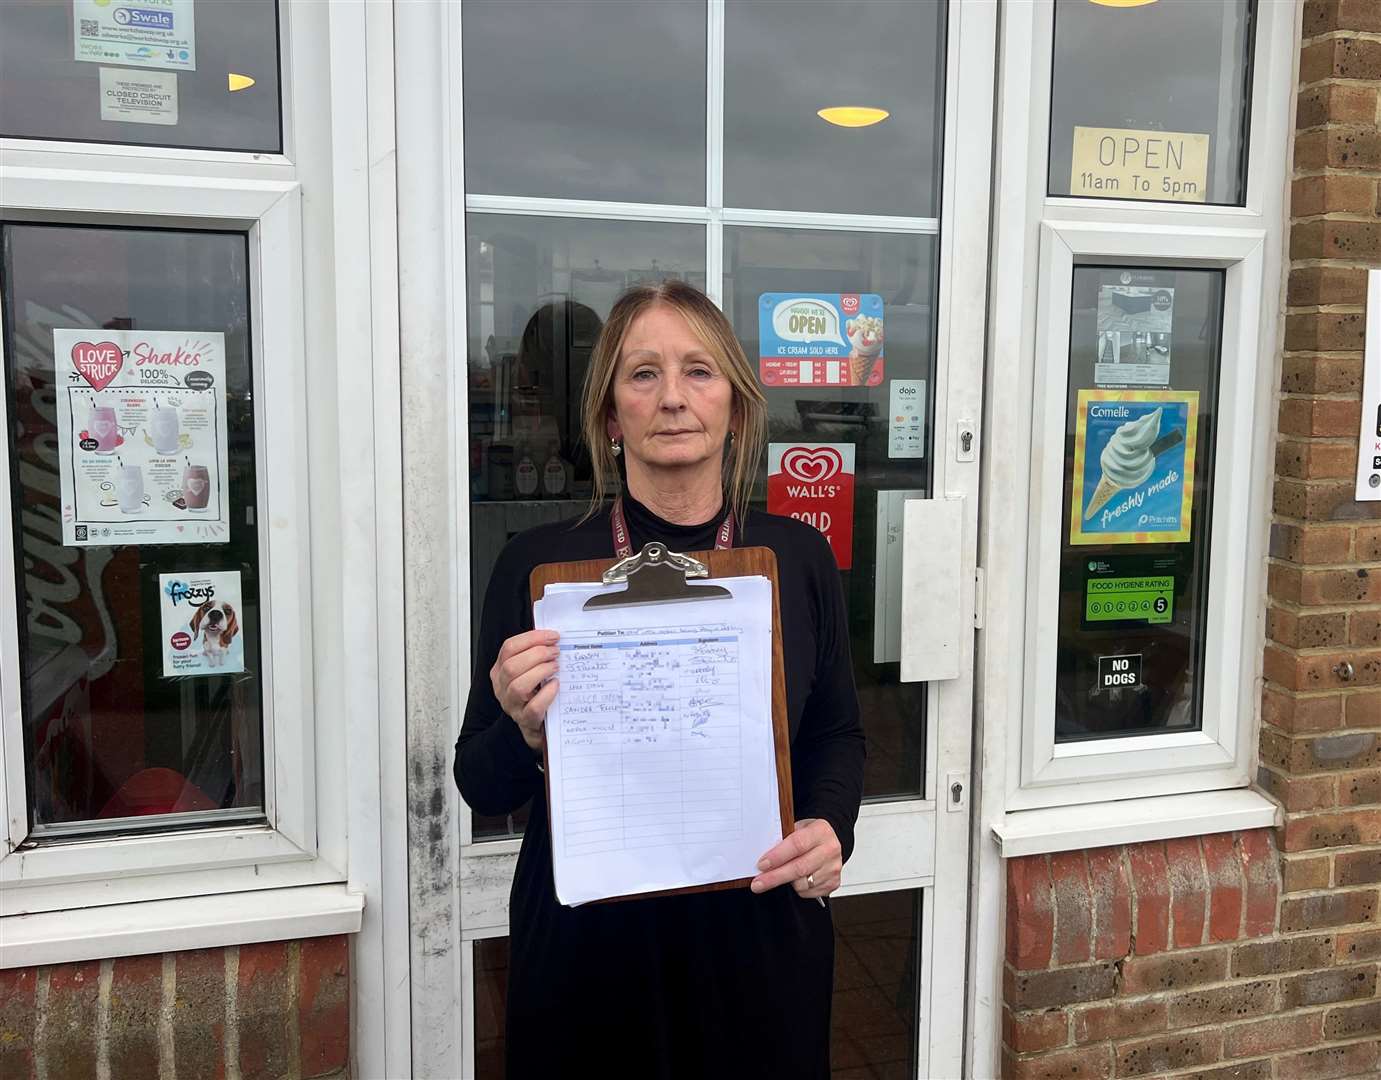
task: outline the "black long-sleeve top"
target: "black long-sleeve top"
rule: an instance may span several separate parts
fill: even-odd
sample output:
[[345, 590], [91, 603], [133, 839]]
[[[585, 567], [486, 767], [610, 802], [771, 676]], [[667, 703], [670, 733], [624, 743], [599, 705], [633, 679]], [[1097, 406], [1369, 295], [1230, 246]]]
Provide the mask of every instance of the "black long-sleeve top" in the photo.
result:
[[[592, 1066], [605, 1076], [678, 1077], [757, 1075], [826, 1076], [833, 948], [829, 910], [797, 896], [788, 884], [761, 896], [739, 889], [566, 908], [554, 896], [544, 779], [515, 722], [501, 711], [488, 676], [504, 640], [533, 627], [529, 574], [539, 563], [614, 557], [608, 509], [584, 521], [541, 526], [515, 537], [501, 553], [488, 586], [475, 654], [475, 668], [453, 770], [465, 802], [482, 815], [506, 814], [533, 800], [510, 897], [510, 957], [506, 1044], [510, 1078], [565, 1075]], [[752, 511], [740, 525], [737, 545], [770, 547], [777, 559], [796, 818], [822, 818], [832, 826], [848, 859], [862, 790], [864, 749], [841, 583], [828, 542], [815, 528], [792, 519]], [[678, 552], [711, 548], [724, 512], [702, 525], [672, 525], [626, 495], [624, 505], [634, 551], [656, 539]]]

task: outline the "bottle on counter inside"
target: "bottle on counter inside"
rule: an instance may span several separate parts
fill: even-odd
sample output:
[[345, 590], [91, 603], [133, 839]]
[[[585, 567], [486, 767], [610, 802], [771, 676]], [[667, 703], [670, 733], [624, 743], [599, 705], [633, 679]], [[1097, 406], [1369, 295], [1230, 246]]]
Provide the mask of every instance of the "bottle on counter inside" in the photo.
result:
[[551, 440], [548, 445], [548, 452], [542, 475], [542, 492], [544, 497], [552, 499], [566, 499], [570, 497], [573, 470], [573, 466], [560, 455], [559, 443], [555, 440]]

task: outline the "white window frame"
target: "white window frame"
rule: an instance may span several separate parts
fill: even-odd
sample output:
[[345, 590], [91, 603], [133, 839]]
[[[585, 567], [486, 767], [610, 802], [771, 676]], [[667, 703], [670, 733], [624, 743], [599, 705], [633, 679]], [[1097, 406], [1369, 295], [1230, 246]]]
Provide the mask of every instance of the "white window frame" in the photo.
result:
[[[1045, 286], [1038, 311], [1035, 415], [1032, 446], [1032, 542], [1029, 553], [1028, 653], [1032, 661], [1025, 669], [1025, 731], [1017, 786], [1025, 791], [1078, 783], [1085, 799], [1114, 799], [1126, 793], [1126, 782], [1135, 778], [1139, 795], [1245, 784], [1249, 756], [1244, 731], [1252, 716], [1252, 667], [1241, 648], [1257, 595], [1245, 596], [1239, 558], [1248, 545], [1251, 456], [1259, 329], [1249, 314], [1261, 293], [1264, 231], [1114, 226], [1045, 221], [1041, 227], [1041, 280]], [[1213, 473], [1207, 620], [1200, 678], [1202, 689], [1202, 727], [1199, 731], [1056, 743], [1054, 735], [1061, 543], [1066, 525], [1062, 501], [1054, 495], [1063, 489], [1072, 282], [1075, 265], [1223, 269], [1225, 278]]]
[[[378, 572], [344, 573], [339, 528], [308, 530], [309, 519], [337, 523], [348, 512], [353, 528], [373, 532], [377, 500], [371, 477], [362, 487], [356, 446], [378, 449], [384, 475], [396, 475], [388, 457], [397, 433], [376, 434], [369, 401], [360, 415], [358, 389], [378, 380], [370, 333], [359, 334], [360, 313], [372, 311], [368, 245], [360, 258], [359, 222], [375, 218], [365, 167], [370, 160], [367, 130], [337, 101], [365, 99], [366, 5], [352, 0], [330, 6], [279, 4], [282, 153], [268, 154], [0, 138], [0, 212], [11, 221], [220, 230], [247, 235], [256, 435], [257, 527], [262, 581], [263, 823], [217, 823], [218, 812], [179, 815], [174, 831], [123, 835], [107, 830], [38, 842], [29, 836], [19, 679], [17, 592], [8, 435], [0, 440], [0, 872], [0, 967], [361, 930], [364, 896], [380, 897], [379, 863], [386, 832], [395, 844], [397, 829], [348, 829], [349, 815], [360, 800], [379, 806], [381, 785], [394, 783], [380, 773], [379, 709], [401, 709], [401, 693], [356, 646], [378, 644], [378, 627], [344, 634], [339, 611], [372, 609]], [[373, 1013], [361, 1025], [363, 1061], [375, 1050]], [[376, 695], [343, 690], [358, 671]], [[356, 989], [372, 999], [381, 988], [362, 977]], [[346, 451], [354, 469], [348, 489], [340, 477]], [[294, 127], [298, 113], [332, 121]], [[397, 521], [380, 526], [381, 538], [393, 535]], [[378, 916], [365, 936], [376, 945]], [[333, 722], [318, 726], [317, 709]], [[0, 425], [9, 402], [0, 397]]]
[[[1258, 0], [1245, 206], [1231, 206], [1047, 196], [1055, 0], [1037, 0], [1023, 12], [1009, 12], [1008, 25], [1024, 24], [1028, 105], [1011, 110], [1029, 125], [1026, 138], [1006, 144], [1026, 151], [1025, 159], [1006, 163], [1025, 170], [1025, 258], [1032, 261], [1038, 288], [1026, 297], [1031, 398], [1029, 478], [1022, 479], [1033, 529], [1019, 559], [1024, 581], [1009, 580], [1007, 597], [1021, 596], [1023, 664], [1006, 675], [1012, 689], [1001, 695], [1018, 708], [1004, 735], [1003, 812], [1242, 787], [1250, 784], [1264, 625], [1258, 602], [1264, 588], [1272, 433], [1273, 361], [1278, 335], [1283, 197], [1294, 76], [1295, 6]], [[1062, 508], [1050, 493], [1061, 491], [1072, 276], [1075, 264], [1130, 265], [1225, 270], [1219, 402], [1201, 730], [1057, 744], [1054, 735], [1055, 618]], [[996, 276], [992, 310], [1003, 304], [1003, 275]], [[993, 576], [997, 593], [1003, 573]]]
[[[303, 331], [301, 189], [291, 180], [192, 181], [143, 175], [20, 167], [0, 169], [0, 192], [7, 217], [54, 223], [75, 222], [228, 229], [248, 236], [258, 503], [256, 520], [262, 589], [263, 770], [267, 824], [205, 828], [206, 816], [188, 814], [186, 831], [116, 838], [95, 835], [70, 842], [30, 843], [20, 691], [18, 635], [21, 606], [13, 575], [4, 574], [0, 628], [4, 662], [0, 680], [6, 849], [0, 860], [5, 915], [84, 906], [97, 894], [106, 902], [178, 895], [178, 887], [154, 874], [216, 870], [219, 891], [338, 879], [341, 873], [321, 863], [309, 870], [318, 852], [315, 789], [309, 539], [305, 507], [307, 487], [306, 396]], [[15, 565], [11, 491], [7, 439], [0, 448], [0, 567]], [[273, 366], [272, 392], [265, 371]]]

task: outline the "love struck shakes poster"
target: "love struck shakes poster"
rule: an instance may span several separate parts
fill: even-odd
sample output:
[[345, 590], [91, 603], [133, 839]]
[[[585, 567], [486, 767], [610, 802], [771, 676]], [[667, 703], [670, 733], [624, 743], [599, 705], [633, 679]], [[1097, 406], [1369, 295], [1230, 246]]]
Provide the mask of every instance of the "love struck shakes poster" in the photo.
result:
[[1070, 544], [1145, 544], [1189, 541], [1197, 434], [1198, 392], [1185, 391], [1085, 390], [1078, 393], [1072, 474]]
[[63, 543], [70, 546], [129, 543], [178, 544], [227, 542], [229, 517], [225, 346], [222, 332], [144, 331], [58, 328], [53, 330]]

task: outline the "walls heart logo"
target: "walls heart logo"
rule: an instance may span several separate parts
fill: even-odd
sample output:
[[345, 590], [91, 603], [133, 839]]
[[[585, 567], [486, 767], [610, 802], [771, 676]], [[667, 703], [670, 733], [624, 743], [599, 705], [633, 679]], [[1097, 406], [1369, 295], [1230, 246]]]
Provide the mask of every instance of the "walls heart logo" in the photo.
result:
[[838, 450], [826, 447], [814, 449], [807, 449], [797, 447], [783, 453], [781, 464], [782, 470], [795, 479], [808, 484], [822, 483], [834, 477], [840, 470], [843, 464], [841, 455]]
[[120, 370], [123, 362], [123, 352], [117, 344], [108, 341], [98, 344], [82, 341], [72, 347], [71, 356], [75, 368], [96, 391], [103, 390], [113, 380]]
[[769, 443], [768, 450], [767, 506], [769, 513], [787, 516], [814, 526], [828, 539], [840, 570], [851, 568], [855, 469], [855, 446], [851, 443]]

